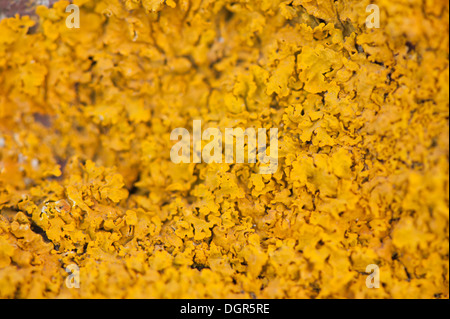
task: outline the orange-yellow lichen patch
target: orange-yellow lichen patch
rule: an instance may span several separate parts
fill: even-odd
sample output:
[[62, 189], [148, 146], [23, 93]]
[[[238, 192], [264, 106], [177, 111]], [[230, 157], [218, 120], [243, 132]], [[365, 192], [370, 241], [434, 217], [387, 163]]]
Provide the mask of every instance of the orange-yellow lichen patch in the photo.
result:
[[[449, 142], [449, 117], [448, 2], [441, 0], [397, 2], [376, 0], [381, 12], [380, 29], [366, 27], [368, 0], [325, 1], [287, 0], [236, 1], [226, 0], [75, 0], [80, 9], [80, 28], [69, 29], [66, 24], [68, 1], [59, 1], [50, 8], [37, 6], [37, 19], [21, 15], [0, 20], [0, 298], [449, 298]], [[174, 164], [170, 159], [170, 132], [179, 126], [190, 130], [195, 119], [201, 119], [204, 127], [233, 128], [279, 128], [279, 167], [273, 175], [258, 175], [259, 164]], [[378, 265], [381, 279], [380, 289], [367, 288], [367, 265]], [[79, 267], [80, 288], [69, 288], [65, 282], [70, 264]]]

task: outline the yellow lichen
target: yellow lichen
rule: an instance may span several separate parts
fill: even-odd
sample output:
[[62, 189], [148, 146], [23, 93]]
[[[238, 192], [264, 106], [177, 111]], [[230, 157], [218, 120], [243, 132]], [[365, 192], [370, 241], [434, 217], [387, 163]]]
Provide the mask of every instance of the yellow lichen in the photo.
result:
[[[449, 125], [448, 2], [442, 0], [395, 2], [384, 0], [373, 1], [382, 10], [379, 30], [366, 27], [368, 0], [325, 1], [285, 0], [236, 1], [164, 0], [79, 0], [81, 28], [69, 29], [66, 24], [68, 1], [59, 1], [50, 8], [38, 6], [36, 19], [20, 15], [0, 20], [0, 298], [449, 298], [449, 182]], [[170, 132], [176, 127], [192, 128], [192, 121], [200, 119], [207, 128], [279, 128], [279, 167], [273, 175], [258, 175], [260, 164], [174, 164], [170, 159]], [[380, 270], [382, 287], [373, 290], [366, 286], [366, 266], [376, 264]], [[75, 264], [80, 270], [80, 289], [67, 287], [67, 266]]]

